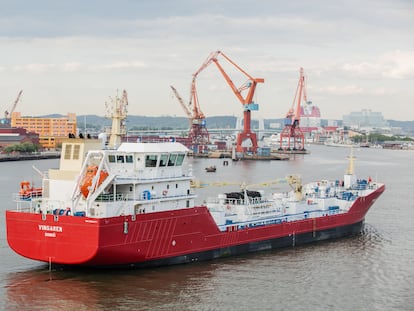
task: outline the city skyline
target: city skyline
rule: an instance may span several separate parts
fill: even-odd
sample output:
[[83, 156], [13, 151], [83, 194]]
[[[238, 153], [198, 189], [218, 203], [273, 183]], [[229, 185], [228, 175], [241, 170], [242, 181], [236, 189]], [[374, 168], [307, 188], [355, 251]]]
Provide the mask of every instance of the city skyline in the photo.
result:
[[[266, 79], [264, 84], [257, 85], [255, 100], [259, 105], [259, 111], [252, 114], [254, 118], [283, 118], [291, 106], [299, 77], [299, 68], [304, 67], [308, 98], [320, 108], [322, 119], [340, 119], [351, 112], [366, 109], [381, 112], [385, 119], [408, 121], [414, 119], [414, 109], [408, 104], [414, 101], [414, 41], [411, 36], [414, 25], [414, 2], [401, 0], [338, 1], [317, 0], [312, 2], [256, 1], [253, 6], [250, 1], [160, 1], [119, 1], [115, 4], [111, 1], [59, 1], [43, 0], [34, 2], [16, 1], [4, 1], [0, 15], [0, 46], [2, 53], [0, 64], [0, 109], [9, 110], [19, 91], [24, 90], [16, 110], [26, 115], [68, 114], [66, 113], [105, 115], [105, 102], [126, 88], [129, 99], [129, 114], [155, 116], [167, 115], [186, 116], [170, 89], [173, 84], [185, 100], [189, 99], [192, 75], [212, 51], [221, 50], [252, 76]], [[200, 106], [206, 116], [241, 115], [243, 108], [215, 66], [211, 65], [198, 76], [197, 82]], [[229, 67], [225, 67], [235, 84], [239, 86], [247, 79]]]

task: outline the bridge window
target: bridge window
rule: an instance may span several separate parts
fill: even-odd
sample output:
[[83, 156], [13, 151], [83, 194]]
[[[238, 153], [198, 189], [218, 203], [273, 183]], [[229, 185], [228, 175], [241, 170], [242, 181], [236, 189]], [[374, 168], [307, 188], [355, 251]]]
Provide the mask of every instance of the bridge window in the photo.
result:
[[168, 159], [168, 154], [161, 154], [160, 161], [160, 162], [159, 166], [161, 167], [165, 167], [167, 165]]
[[170, 156], [168, 162], [168, 166], [173, 166], [175, 165], [176, 157], [177, 159], [177, 154], [170, 154]]
[[181, 166], [184, 160], [185, 154], [179, 154], [177, 155], [176, 166]]
[[115, 155], [109, 155], [108, 157], [108, 161], [111, 163], [115, 163], [116, 162], [115, 159]]
[[133, 156], [131, 155], [127, 155], [125, 156], [126, 162], [127, 163], [133, 163]]
[[157, 157], [158, 159], [157, 155], [146, 155], [146, 159], [145, 164], [146, 167], [156, 167], [157, 165]]
[[124, 163], [125, 162], [124, 157], [123, 155], [117, 155], [117, 163]]

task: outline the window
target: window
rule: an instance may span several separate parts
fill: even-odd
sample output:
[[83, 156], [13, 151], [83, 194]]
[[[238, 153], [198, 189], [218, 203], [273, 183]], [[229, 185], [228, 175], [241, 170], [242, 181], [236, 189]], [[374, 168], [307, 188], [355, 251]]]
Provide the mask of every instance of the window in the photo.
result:
[[123, 155], [117, 155], [117, 163], [124, 163], [125, 162], [124, 157]]
[[67, 144], [65, 148], [64, 159], [67, 160], [71, 158], [72, 145], [71, 144]]
[[78, 144], [74, 145], [73, 159], [77, 160], [79, 159], [80, 151], [80, 146], [81, 145]]
[[165, 167], [167, 165], [168, 159], [168, 154], [162, 154], [160, 158], [160, 162], [159, 166], [161, 167]]
[[108, 157], [108, 161], [111, 163], [115, 163], [115, 155], [109, 155]]
[[127, 163], [133, 163], [133, 156], [131, 155], [127, 155], [125, 156], [126, 162]]
[[156, 155], [146, 155], [145, 166], [148, 167], [155, 167], [157, 166], [157, 162], [158, 156]]
[[181, 166], [184, 160], [185, 156], [185, 154], [179, 154], [177, 155], [176, 166]]
[[173, 166], [175, 165], [175, 161], [177, 157], [177, 154], [170, 154], [170, 156], [168, 162], [168, 166]]

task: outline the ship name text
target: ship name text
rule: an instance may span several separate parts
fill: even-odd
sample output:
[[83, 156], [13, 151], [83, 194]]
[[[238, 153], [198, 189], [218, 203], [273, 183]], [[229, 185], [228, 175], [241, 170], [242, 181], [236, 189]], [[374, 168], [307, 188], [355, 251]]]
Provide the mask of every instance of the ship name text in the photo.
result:
[[38, 227], [39, 230], [42, 231], [46, 231], [59, 232], [63, 232], [63, 228], [61, 226], [57, 226], [43, 225], [39, 224]]

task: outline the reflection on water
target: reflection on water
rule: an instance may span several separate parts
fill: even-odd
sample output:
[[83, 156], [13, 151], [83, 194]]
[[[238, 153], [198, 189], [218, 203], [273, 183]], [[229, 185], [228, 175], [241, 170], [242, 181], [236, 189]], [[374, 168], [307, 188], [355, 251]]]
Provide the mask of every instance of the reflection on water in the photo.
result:
[[69, 271], [57, 270], [48, 271], [47, 267], [18, 273], [10, 273], [7, 278], [5, 306], [7, 310], [96, 310], [108, 310], [123, 309], [130, 310], [159, 309], [163, 308], [173, 310], [185, 300], [191, 300], [194, 292], [197, 295], [209, 289], [205, 287], [205, 282], [213, 276], [217, 267], [208, 262], [204, 264], [184, 265], [172, 267], [163, 267], [155, 269], [127, 270], [102, 270], [70, 269]]
[[[276, 303], [282, 307], [294, 306], [304, 310], [310, 303], [318, 309], [329, 303], [334, 304], [337, 298], [327, 298], [328, 293], [344, 291], [350, 297], [342, 300], [349, 306], [355, 306], [356, 310], [362, 301], [352, 298], [372, 289], [371, 282], [376, 281], [376, 288], [386, 289], [387, 272], [378, 258], [385, 244], [389, 243], [373, 227], [367, 226], [361, 235], [336, 241], [331, 241], [300, 247], [258, 253], [208, 262], [151, 269], [125, 270], [100, 270], [76, 269], [48, 271], [47, 267], [7, 275], [5, 308], [9, 310], [110, 310], [118, 309], [131, 310], [227, 310], [238, 309], [246, 310], [257, 309], [264, 310]], [[369, 295], [377, 295], [381, 300], [381, 293], [374, 292]], [[240, 308], [236, 308], [236, 304], [242, 304]], [[256, 293], [264, 298], [255, 297]]]

